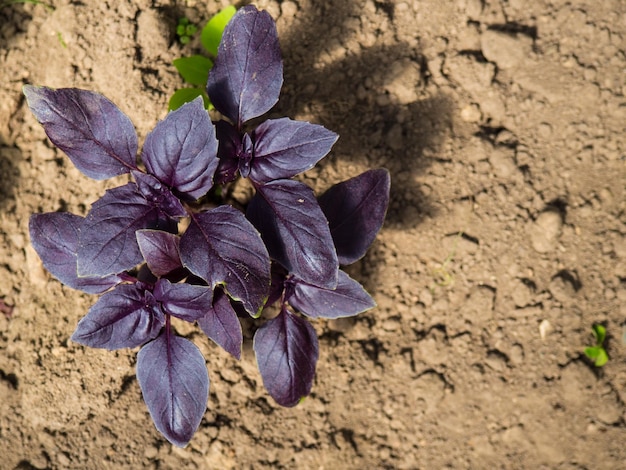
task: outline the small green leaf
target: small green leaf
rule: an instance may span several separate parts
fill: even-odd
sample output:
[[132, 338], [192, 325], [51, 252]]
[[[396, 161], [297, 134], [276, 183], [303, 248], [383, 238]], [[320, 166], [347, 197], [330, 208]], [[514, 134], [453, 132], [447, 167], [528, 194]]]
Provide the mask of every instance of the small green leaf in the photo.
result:
[[237, 11], [234, 6], [230, 5], [219, 12], [210, 19], [202, 30], [201, 35], [201, 43], [206, 50], [215, 57], [217, 54], [219, 44], [225, 27]]
[[169, 100], [168, 109], [170, 111], [176, 110], [184, 104], [193, 101], [196, 97], [201, 96], [203, 97], [205, 109], [206, 107], [207, 109], [210, 104], [208, 97], [203, 89], [197, 88], [184, 88], [176, 91]]
[[596, 360], [598, 358], [600, 349], [596, 346], [592, 347], [589, 347], [585, 348], [584, 352], [587, 357], [592, 360]]
[[597, 357], [595, 361], [595, 366], [600, 367], [601, 367], [607, 363], [609, 359], [608, 355], [604, 349], [605, 348], [599, 348]]
[[594, 333], [598, 345], [602, 345], [603, 344], [606, 337], [606, 331], [605, 327], [599, 324], [596, 324], [592, 326]]
[[193, 85], [205, 87], [208, 79], [208, 74], [213, 64], [211, 60], [201, 55], [196, 55], [189, 57], [182, 57], [173, 60], [173, 64], [186, 82]]

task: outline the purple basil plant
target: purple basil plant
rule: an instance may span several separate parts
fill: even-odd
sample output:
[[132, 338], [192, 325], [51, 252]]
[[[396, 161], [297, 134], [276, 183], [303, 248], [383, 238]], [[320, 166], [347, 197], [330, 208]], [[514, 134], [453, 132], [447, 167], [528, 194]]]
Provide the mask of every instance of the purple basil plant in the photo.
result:
[[[248, 122], [267, 113], [277, 103], [282, 82], [282, 62], [275, 24], [269, 14], [249, 5], [240, 9], [227, 26], [206, 88], [212, 103], [225, 119], [212, 123], [200, 98], [168, 114], [147, 136], [138, 162], [137, 134], [129, 118], [104, 96], [86, 90], [24, 86], [28, 105], [51, 139], [86, 176], [99, 180], [130, 173], [133, 181], [108, 191], [93, 204], [86, 217], [60, 212], [31, 215], [29, 230], [32, 244], [50, 273], [67, 286], [101, 296], [80, 321], [71, 339], [83, 345], [111, 350], [138, 347], [137, 380], [155, 426], [173, 445], [186, 446], [197, 429], [208, 405], [209, 379], [204, 357], [194, 343], [176, 334], [171, 324], [172, 317], [197, 324], [208, 337], [239, 360], [243, 339], [240, 316], [261, 317], [265, 308], [275, 304], [279, 313], [261, 324], [254, 334], [253, 347], [265, 388], [279, 405], [293, 406], [310, 393], [318, 357], [318, 339], [307, 318], [335, 318], [352, 316], [374, 307], [374, 301], [361, 285], [339, 268], [363, 257], [383, 223], [389, 199], [390, 179], [387, 170], [372, 170], [332, 187], [317, 199], [310, 187], [292, 178], [311, 168], [330, 151], [338, 136], [320, 125], [283, 118], [267, 120], [253, 127]], [[216, 184], [223, 188], [239, 177], [248, 178], [256, 192], [244, 212], [225, 203], [207, 210], [206, 197]]]

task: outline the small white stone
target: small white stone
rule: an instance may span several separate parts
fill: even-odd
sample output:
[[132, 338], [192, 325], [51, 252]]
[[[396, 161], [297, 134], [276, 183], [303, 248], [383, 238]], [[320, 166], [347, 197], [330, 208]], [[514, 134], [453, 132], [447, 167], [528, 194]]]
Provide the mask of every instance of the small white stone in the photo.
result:
[[546, 340], [545, 339], [553, 330], [551, 323], [547, 320], [543, 319], [541, 323], [540, 322], [539, 329], [540, 335], [542, 340]]

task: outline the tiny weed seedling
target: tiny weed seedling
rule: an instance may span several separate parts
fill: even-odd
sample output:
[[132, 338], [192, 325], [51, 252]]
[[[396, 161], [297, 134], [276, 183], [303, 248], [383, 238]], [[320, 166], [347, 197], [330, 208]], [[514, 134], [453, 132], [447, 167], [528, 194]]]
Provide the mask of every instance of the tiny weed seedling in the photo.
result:
[[594, 361], [595, 367], [602, 367], [608, 362], [609, 358], [604, 346], [604, 342], [606, 338], [606, 331], [605, 327], [599, 324], [594, 324], [592, 328], [596, 343], [594, 346], [586, 347], [584, 351], [585, 355], [591, 360]]
[[[199, 54], [188, 57], [176, 58], [173, 63], [185, 82], [193, 86], [177, 90], [170, 99], [168, 106], [169, 110], [174, 110], [187, 103], [201, 96], [207, 109], [212, 106], [205, 88], [210, 70], [213, 66], [213, 60], [217, 55], [220, 42], [225, 27], [237, 11], [234, 6], [228, 6], [219, 12], [210, 19], [201, 31], [201, 44], [211, 58]], [[190, 24], [188, 19], [183, 18], [179, 22], [177, 29], [177, 34], [182, 44], [187, 44], [197, 31], [195, 25]]]
[[[205, 91], [225, 120], [212, 123], [200, 97], [170, 113], [147, 135], [138, 164], [136, 132], [129, 118], [118, 107], [102, 95], [87, 90], [24, 86], [28, 105], [51, 139], [86, 176], [99, 180], [129, 173], [133, 180], [108, 191], [92, 205], [85, 218], [64, 211], [31, 215], [29, 228], [32, 245], [51, 274], [70, 288], [101, 295], [73, 331], [72, 340], [83, 345], [111, 350], [138, 347], [136, 373], [142, 395], [157, 429], [173, 444], [184, 447], [195, 433], [207, 407], [209, 379], [205, 360], [197, 346], [174, 331], [172, 317], [197, 324], [207, 337], [238, 359], [241, 355], [243, 336], [239, 316], [260, 318], [265, 308], [276, 304], [278, 315], [260, 322], [252, 341], [263, 385], [278, 404], [293, 407], [311, 392], [319, 350], [317, 335], [308, 319], [349, 317], [374, 307], [374, 301], [361, 285], [339, 268], [363, 257], [382, 225], [389, 200], [390, 174], [384, 169], [371, 170], [331, 187], [318, 198], [306, 184], [292, 178], [311, 168], [330, 151], [338, 136], [322, 126], [286, 118], [266, 120], [253, 127], [248, 122], [265, 114], [277, 103], [284, 76], [275, 24], [268, 13], [247, 5], [240, 10], [226, 27]], [[247, 178], [256, 192], [243, 212], [223, 202], [214, 208], [206, 196], [224, 193], [216, 190], [238, 178]]]
[[197, 33], [197, 26], [189, 21], [189, 19], [184, 17], [179, 19], [176, 30], [176, 34], [181, 44], [185, 45], [189, 43], [194, 35]]

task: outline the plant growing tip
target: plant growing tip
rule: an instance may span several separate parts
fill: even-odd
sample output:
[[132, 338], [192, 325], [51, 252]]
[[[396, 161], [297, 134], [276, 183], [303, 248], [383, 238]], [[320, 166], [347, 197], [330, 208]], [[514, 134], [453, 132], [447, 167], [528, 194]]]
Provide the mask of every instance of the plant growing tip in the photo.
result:
[[[311, 168], [330, 151], [338, 136], [322, 126], [286, 118], [266, 120], [252, 128], [249, 121], [268, 112], [278, 100], [282, 81], [282, 62], [275, 25], [269, 14], [247, 5], [237, 12], [225, 29], [205, 91], [226, 120], [212, 123], [199, 95], [170, 113], [147, 135], [137, 164], [138, 139], [130, 119], [106, 97], [86, 90], [24, 86], [27, 104], [53, 143], [65, 152], [82, 174], [100, 180], [128, 173], [129, 183], [108, 190], [92, 206], [85, 217], [63, 212], [32, 214], [29, 225], [31, 242], [47, 270], [65, 285], [91, 294], [102, 294], [78, 324], [71, 338], [82, 345], [110, 350], [138, 347], [137, 376], [145, 403], [157, 429], [172, 444], [185, 447], [198, 428], [205, 411], [209, 387], [208, 371], [200, 350], [188, 340], [177, 336], [171, 325], [171, 317], [197, 324], [207, 337], [237, 359], [241, 357], [243, 334], [239, 316], [260, 317], [265, 308], [277, 303], [279, 315], [264, 322], [254, 333], [253, 348], [265, 388], [279, 405], [296, 406], [311, 392], [320, 346], [310, 319], [354, 316], [376, 306], [372, 297], [340, 268], [363, 257], [383, 224], [389, 200], [390, 176], [385, 169], [372, 170], [335, 185], [318, 197], [307, 185], [291, 178]], [[206, 194], [223, 194], [214, 185], [226, 185], [237, 178], [247, 178], [256, 192], [243, 212], [224, 202], [206, 210]], [[189, 69], [189, 77], [199, 83], [202, 75]]]
[[586, 347], [584, 351], [585, 355], [594, 362], [595, 367], [602, 367], [608, 362], [609, 358], [603, 344], [606, 338], [606, 328], [599, 324], [594, 324], [592, 327], [592, 331], [594, 335], [596, 343], [594, 346]]

